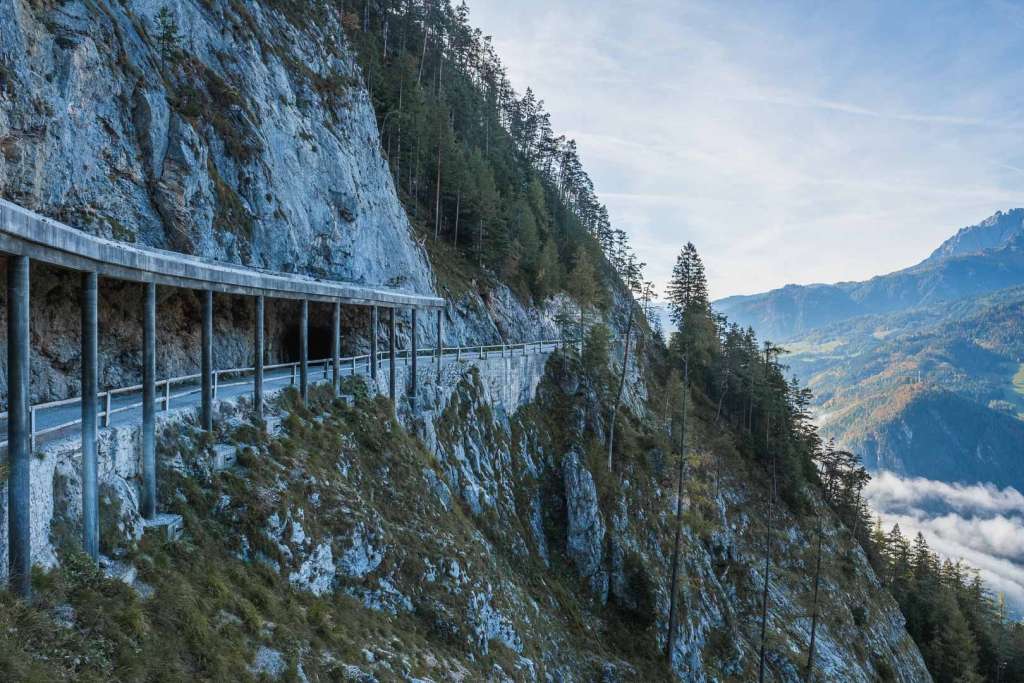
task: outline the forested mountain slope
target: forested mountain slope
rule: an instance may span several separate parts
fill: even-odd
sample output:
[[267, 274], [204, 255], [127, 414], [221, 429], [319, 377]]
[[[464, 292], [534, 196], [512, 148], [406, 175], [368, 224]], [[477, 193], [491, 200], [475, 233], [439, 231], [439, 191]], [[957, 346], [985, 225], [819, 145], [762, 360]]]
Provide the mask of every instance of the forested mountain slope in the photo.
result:
[[1024, 487], [1024, 467], [1019, 456], [1024, 443], [1024, 388], [1019, 375], [1024, 352], [1024, 290], [1016, 288], [891, 315], [861, 317], [821, 328], [788, 345], [793, 354], [786, 358], [792, 369], [815, 393], [820, 409], [824, 432], [861, 454], [869, 467], [946, 481], [991, 482], [1001, 486]]
[[[33, 604], [0, 595], [0, 677], [11, 680], [754, 680], [762, 668], [768, 681], [928, 681], [924, 659], [876, 568], [886, 566], [871, 542], [860, 495], [866, 480], [855, 461], [832, 467], [810, 420], [805, 393], [787, 382], [776, 351], [711, 315], [695, 249], [689, 252], [694, 297], [675, 300], [682, 324], [667, 346], [651, 333], [644, 315], [649, 289], [621, 231], [613, 228], [571, 142], [556, 135], [535, 95], [514, 93], [489, 42], [468, 24], [465, 8], [442, 2], [220, 1], [0, 2], [0, 187], [6, 197], [99, 233], [258, 266], [435, 291], [447, 297], [446, 344], [579, 336], [580, 344], [549, 359], [529, 381], [533, 400], [505, 401], [497, 379], [465, 365], [448, 368], [418, 405], [381, 399], [359, 380], [343, 387], [351, 402], [316, 390], [307, 406], [285, 391], [264, 421], [253, 420], [244, 403], [222, 405], [214, 434], [202, 433], [185, 416], [166, 425], [160, 436], [160, 508], [184, 517], [183, 538], [173, 542], [141, 533], [131, 431], [109, 435], [122, 459], [102, 469], [103, 572], [82, 559], [74, 447], [41, 451], [37, 467], [55, 474], [43, 487], [54, 506], [48, 537], [59, 563], [37, 569]], [[39, 396], [71, 395], [76, 389], [74, 279], [42, 269], [36, 276], [33, 384]], [[138, 292], [109, 283], [101, 321], [108, 386], [134, 379]], [[185, 366], [194, 329], [195, 300], [184, 292], [162, 299], [160, 374]], [[249, 309], [223, 297], [218, 308], [218, 367], [245, 362], [251, 354]], [[269, 313], [271, 359], [285, 355], [295, 313], [282, 307]], [[366, 348], [368, 321], [354, 312], [344, 321], [346, 350]], [[969, 674], [986, 666], [957, 650], [957, 666]], [[1024, 666], [1016, 641], [1007, 639], [1005, 663]], [[238, 458], [231, 467], [214, 466], [225, 446]]]

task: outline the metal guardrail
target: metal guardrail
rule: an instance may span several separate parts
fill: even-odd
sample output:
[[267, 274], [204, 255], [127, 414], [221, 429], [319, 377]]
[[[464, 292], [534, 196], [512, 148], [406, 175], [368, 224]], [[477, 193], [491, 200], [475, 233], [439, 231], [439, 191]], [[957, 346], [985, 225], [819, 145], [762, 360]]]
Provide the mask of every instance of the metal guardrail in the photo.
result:
[[[481, 345], [440, 348], [440, 358], [453, 357], [457, 362], [474, 357], [485, 360], [495, 356], [502, 357], [549, 352], [576, 342], [568, 340], [541, 340], [511, 344]], [[201, 392], [201, 373], [196, 373], [156, 381], [157, 399], [163, 411], [169, 411], [173, 401]], [[81, 417], [37, 430], [37, 415], [42, 411], [81, 403], [81, 396], [30, 405], [30, 445], [33, 450], [41, 437], [58, 433], [81, 424]], [[143, 391], [143, 384], [106, 390], [97, 396], [104, 408], [97, 413], [103, 427], [110, 427], [112, 416], [140, 408], [144, 405], [141, 400], [118, 406], [113, 405], [114, 397]], [[255, 367], [242, 367], [216, 370], [212, 371], [213, 395], [215, 399], [219, 389], [252, 384], [252, 380], [221, 382], [222, 379], [234, 380], [249, 375], [255, 376]], [[264, 366], [264, 373], [290, 368], [290, 374], [264, 377], [264, 386], [280, 382], [297, 383], [301, 362], [290, 362]], [[360, 368], [369, 373], [371, 354], [339, 357], [339, 369], [348, 370], [351, 377]], [[333, 358], [306, 361], [311, 377], [315, 369], [320, 368], [322, 373], [321, 381], [328, 379], [332, 372]], [[417, 358], [435, 359], [439, 357], [437, 347], [417, 349]], [[396, 360], [410, 361], [412, 355], [411, 349], [396, 351]], [[386, 372], [387, 351], [379, 351], [377, 357], [382, 372]], [[191, 382], [197, 382], [196, 386], [174, 393], [172, 387], [186, 385]], [[0, 421], [6, 421], [9, 412], [3, 410], [0, 414]], [[7, 448], [7, 439], [0, 441], [0, 448]]]

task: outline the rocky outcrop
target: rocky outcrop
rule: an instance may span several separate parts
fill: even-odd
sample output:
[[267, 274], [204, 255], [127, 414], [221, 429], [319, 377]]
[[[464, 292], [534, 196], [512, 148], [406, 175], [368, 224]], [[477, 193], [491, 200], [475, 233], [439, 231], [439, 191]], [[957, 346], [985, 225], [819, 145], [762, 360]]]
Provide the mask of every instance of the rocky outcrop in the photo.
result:
[[567, 514], [566, 525], [566, 553], [580, 575], [588, 580], [591, 588], [602, 603], [607, 600], [608, 586], [608, 577], [603, 567], [606, 527], [599, 507], [597, 490], [591, 473], [584, 467], [578, 454], [574, 452], [565, 456], [562, 461], [562, 471]]

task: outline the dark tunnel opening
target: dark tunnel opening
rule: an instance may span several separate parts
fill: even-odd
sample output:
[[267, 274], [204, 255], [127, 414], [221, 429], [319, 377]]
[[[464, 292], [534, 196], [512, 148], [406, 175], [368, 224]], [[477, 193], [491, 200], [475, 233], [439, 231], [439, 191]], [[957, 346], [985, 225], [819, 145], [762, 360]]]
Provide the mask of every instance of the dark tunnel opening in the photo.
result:
[[[331, 324], [316, 324], [310, 319], [308, 343], [308, 357], [310, 361], [329, 358], [331, 354]], [[298, 362], [300, 358], [300, 339], [299, 326], [297, 322], [287, 326], [284, 331], [283, 346], [284, 356], [282, 362]]]

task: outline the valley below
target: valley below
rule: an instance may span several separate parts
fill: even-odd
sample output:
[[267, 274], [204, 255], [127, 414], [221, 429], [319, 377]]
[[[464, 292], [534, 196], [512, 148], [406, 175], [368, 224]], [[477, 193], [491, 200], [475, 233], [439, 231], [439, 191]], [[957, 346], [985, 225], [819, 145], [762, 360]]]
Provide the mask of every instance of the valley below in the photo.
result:
[[858, 454], [874, 477], [864, 495], [887, 530], [897, 523], [906, 536], [922, 532], [940, 555], [974, 566], [1018, 615], [1024, 612], [1024, 546], [1019, 541], [1024, 531], [1024, 386], [1024, 279], [1014, 266], [1022, 256], [1024, 210], [1014, 209], [957, 232], [921, 264], [865, 282], [783, 288], [766, 294], [722, 300], [715, 304], [733, 320], [771, 333], [787, 351], [783, 358], [793, 376], [814, 393], [814, 418], [823, 436]]

